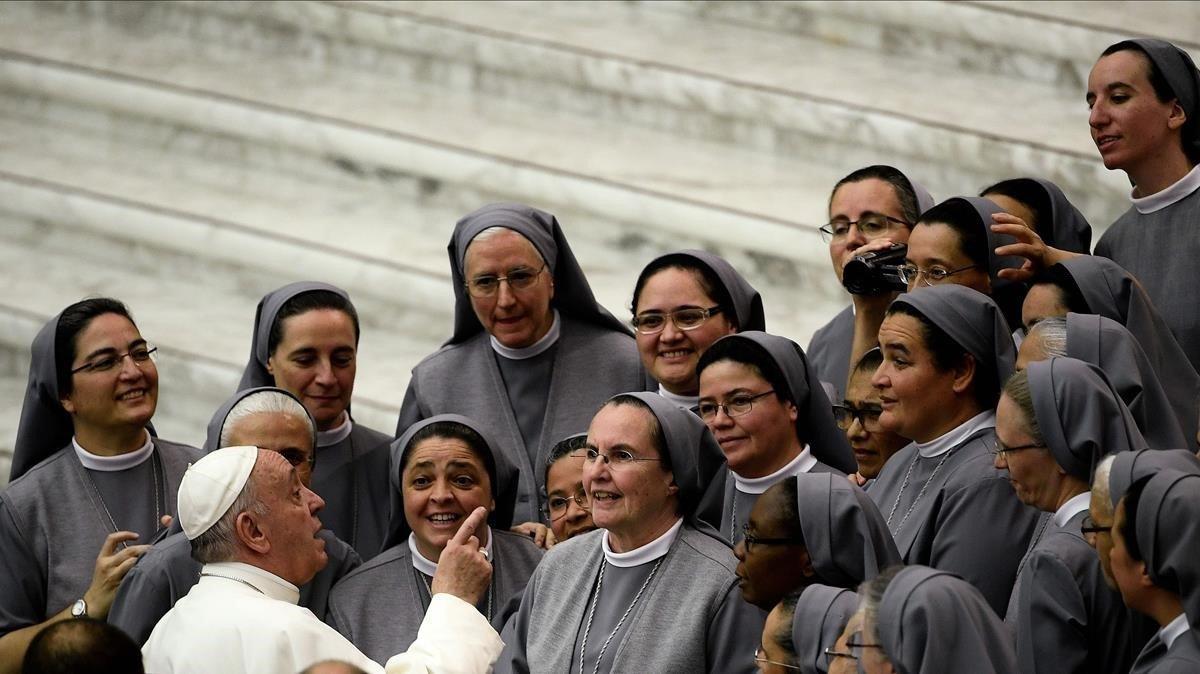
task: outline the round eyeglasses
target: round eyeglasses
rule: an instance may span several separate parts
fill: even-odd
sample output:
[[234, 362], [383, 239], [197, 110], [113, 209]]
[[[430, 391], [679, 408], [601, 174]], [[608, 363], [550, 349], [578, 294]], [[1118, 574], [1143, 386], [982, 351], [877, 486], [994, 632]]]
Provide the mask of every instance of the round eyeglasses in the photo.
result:
[[915, 285], [920, 278], [924, 277], [924, 285], [932, 286], [943, 281], [949, 277], [977, 267], [979, 265], [970, 265], [952, 270], [947, 270], [940, 267], [933, 267], [927, 270], [922, 269], [912, 264], [907, 264], [897, 268], [898, 275], [901, 281], [910, 286]]
[[757, 664], [768, 664], [777, 666], [785, 669], [797, 671], [802, 671], [801, 667], [781, 662], [768, 659], [761, 646], [754, 651], [754, 662]]
[[493, 296], [497, 293], [502, 282], [507, 282], [511, 290], [524, 290], [533, 286], [542, 272], [547, 269], [544, 263], [539, 269], [535, 270], [527, 268], [516, 268], [509, 271], [506, 276], [488, 275], [477, 276], [464, 283], [470, 295], [477, 298], [484, 298]]
[[660, 333], [665, 327], [668, 319], [678, 330], [685, 331], [694, 330], [706, 322], [708, 318], [723, 311], [719, 305], [707, 308], [691, 307], [676, 310], [668, 313], [658, 312], [647, 312], [639, 314], [632, 319], [631, 323], [638, 333], [647, 335]]
[[904, 220], [881, 214], [866, 214], [856, 221], [837, 219], [832, 221], [819, 228], [823, 240], [827, 243], [831, 241], [841, 241], [848, 237], [851, 227], [857, 226], [860, 233], [869, 241], [885, 234], [894, 226], [911, 227], [911, 224]]
[[548, 499], [547, 506], [549, 517], [552, 521], [557, 521], [568, 515], [570, 503], [574, 502], [579, 508], [585, 512], [590, 512], [590, 504], [586, 495], [583, 489], [578, 489], [571, 497], [567, 497], [559, 495], [552, 496]]
[[758, 394], [748, 395], [742, 394], [736, 395], [725, 403], [717, 403], [709, 401], [701, 401], [696, 409], [699, 415], [703, 420], [708, 421], [715, 419], [718, 411], [723, 410], [727, 416], [731, 418], [747, 414], [752, 411], [754, 401], [767, 395], [774, 393], [773, 389]]
[[571, 454], [572, 458], [583, 458], [587, 464], [593, 464], [598, 460], [602, 460], [614, 469], [621, 470], [641, 462], [659, 462], [661, 458], [645, 458], [639, 457], [626, 450], [616, 450], [605, 455], [592, 447], [581, 453]]

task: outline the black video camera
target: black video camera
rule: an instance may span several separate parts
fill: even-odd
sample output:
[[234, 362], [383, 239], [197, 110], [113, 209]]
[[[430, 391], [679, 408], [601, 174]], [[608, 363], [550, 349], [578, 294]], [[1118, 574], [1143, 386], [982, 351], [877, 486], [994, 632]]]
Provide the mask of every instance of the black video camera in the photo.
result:
[[858, 295], [879, 295], [907, 289], [907, 285], [901, 278], [899, 269], [904, 263], [908, 247], [903, 244], [894, 244], [888, 248], [870, 252], [855, 257], [845, 265], [843, 272], [843, 285], [850, 293]]

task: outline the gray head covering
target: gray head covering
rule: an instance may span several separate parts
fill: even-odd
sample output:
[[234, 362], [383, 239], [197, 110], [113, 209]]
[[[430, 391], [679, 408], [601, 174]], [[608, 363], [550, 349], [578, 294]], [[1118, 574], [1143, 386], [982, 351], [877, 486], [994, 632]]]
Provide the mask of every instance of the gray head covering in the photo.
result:
[[923, 566], [908, 566], [898, 572], [885, 591], [879, 606], [876, 630], [885, 653], [900, 674], [945, 674], [951, 672], [970, 672], [974, 674], [1018, 672], [1009, 631], [976, 588], [954, 575]]
[[1057, 462], [1069, 474], [1090, 483], [1095, 466], [1105, 455], [1122, 451], [1145, 449], [1147, 445], [1132, 416], [1103, 372], [1092, 365], [1076, 359], [1058, 357], [1030, 364], [1026, 371], [1037, 423], [1043, 439]]
[[997, 275], [1000, 270], [1008, 268], [1020, 268], [1023, 264], [1025, 259], [1015, 256], [997, 256], [994, 251], [997, 247], [1017, 243], [1013, 237], [992, 232], [992, 215], [1005, 212], [991, 200], [980, 197], [953, 197], [942, 202], [932, 209], [933, 213], [925, 213], [922, 217], [922, 221], [928, 221], [927, 216], [935, 221], [939, 217], [937, 212], [944, 206], [961, 202], [971, 207], [976, 213], [978, 225], [982, 228], [987, 238], [988, 246], [988, 265], [987, 272], [993, 284], [993, 290], [1011, 283]]
[[856, 471], [857, 465], [843, 431], [838, 428], [832, 414], [832, 406], [820, 382], [817, 372], [799, 345], [787, 338], [758, 331], [747, 331], [722, 337], [716, 343], [732, 340], [742, 340], [755, 344], [767, 354], [781, 372], [788, 385], [790, 396], [798, 410], [796, 425], [797, 433], [808, 440], [813, 456], [824, 463], [847, 473]]
[[491, 526], [507, 531], [513, 524], [514, 513], [518, 492], [519, 474], [517, 468], [511, 464], [483, 426], [464, 416], [453, 414], [441, 414], [419, 421], [408, 428], [402, 436], [390, 444], [390, 518], [389, 533], [382, 548], [386, 549], [405, 541], [411, 530], [405, 518], [401, 469], [404, 457], [417, 433], [428, 426], [441, 422], [450, 422], [460, 424], [474, 431], [483, 439], [485, 444], [484, 453], [481, 457], [489, 475], [495, 507], [488, 519]]
[[792, 625], [792, 637], [797, 662], [801, 672], [808, 674], [825, 674], [828, 670], [828, 659], [824, 653], [825, 649], [833, 647], [843, 631], [850, 618], [857, 610], [858, 597], [854, 591], [820, 584], [809, 586], [803, 590], [796, 604]]
[[542, 257], [554, 279], [555, 295], [552, 303], [563, 315], [629, 335], [628, 329], [597, 302], [585, 276], [568, 244], [555, 216], [526, 205], [511, 203], [492, 203], [463, 217], [456, 225], [448, 247], [455, 301], [454, 333], [446, 344], [461, 343], [484, 329], [475, 314], [465, 287], [465, 256], [472, 239], [488, 228], [499, 227], [515, 231], [530, 241]]
[[1191, 452], [1183, 449], [1173, 450], [1149, 449], [1145, 450], [1116, 454], [1109, 473], [1109, 490], [1111, 505], [1114, 509], [1133, 483], [1162, 471], [1177, 471], [1189, 473], [1200, 474], [1200, 458]]
[[1186, 121], [1181, 134], [1184, 147], [1190, 157], [1200, 153], [1200, 73], [1188, 52], [1164, 40], [1148, 38], [1121, 41], [1113, 46], [1133, 44], [1140, 47], [1161, 73], [1185, 112]]
[[288, 301], [301, 294], [313, 291], [327, 291], [341, 296], [350, 302], [349, 296], [344, 290], [323, 282], [303, 281], [286, 285], [263, 296], [256, 309], [250, 357], [238, 386], [239, 391], [259, 387], [275, 386], [275, 380], [266, 367], [271, 353], [268, 352], [270, 333], [279, 312]]
[[276, 392], [290, 397], [298, 403], [308, 416], [314, 430], [313, 441], [314, 457], [316, 449], [315, 423], [312, 419], [311, 415], [296, 396], [286, 390], [272, 386], [262, 386], [236, 392], [219, 406], [208, 424], [206, 432], [206, 439], [202, 448], [206, 454], [220, 447], [220, 438], [227, 418], [235, 406], [243, 400], [258, 393], [267, 392]]
[[886, 568], [903, 562], [886, 522], [872, 500], [861, 490], [842, 477], [829, 473], [804, 473], [795, 476], [797, 491], [797, 507], [802, 535], [816, 574], [824, 584], [852, 588], [873, 577]]
[[[1157, 449], [1185, 447], [1191, 445], [1182, 429], [1185, 422], [1189, 428], [1196, 428], [1197, 414], [1196, 400], [1200, 400], [1200, 390], [1184, 399], [1172, 399], [1163, 388], [1153, 367], [1137, 339], [1123, 326], [1109, 318], [1095, 314], [1081, 314], [1069, 313], [1067, 317], [1067, 355], [1097, 366], [1104, 373], [1128, 408], [1150, 446]], [[1179, 366], [1191, 368], [1185, 359]]]
[[906, 305], [914, 309], [943, 331], [975, 358], [978, 367], [985, 368], [995, 375], [998, 384], [1005, 382], [1015, 369], [1015, 350], [1009, 326], [997, 304], [989, 297], [967, 287], [951, 284], [943, 284], [902, 294], [892, 302], [892, 306]]
[[1044, 213], [1035, 208], [1039, 204], [1026, 204], [1035, 210], [1040, 219], [1037, 225], [1039, 235], [1046, 244], [1062, 250], [1084, 254], [1090, 253], [1091, 248], [1092, 228], [1084, 215], [1072, 204], [1058, 185], [1046, 179], [1031, 177], [1023, 177], [1003, 181], [993, 186], [984, 194], [1006, 194], [1005, 186], [1010, 185], [1020, 190], [1035, 190], [1044, 194], [1049, 211]]
[[697, 264], [711, 271], [718, 279], [731, 300], [735, 312], [739, 331], [756, 330], [765, 331], [765, 317], [761, 295], [730, 263], [715, 254], [700, 250], [688, 249], [662, 255], [649, 262], [638, 277], [635, 287], [639, 288], [643, 285], [647, 271], [666, 258], [676, 259], [683, 258], [680, 262]]
[[1139, 502], [1135, 525], [1135, 530], [1150, 579], [1158, 586], [1176, 593], [1181, 597], [1186, 615], [1191, 625], [1200, 624], [1200, 564], [1197, 560], [1196, 545], [1200, 538], [1200, 475], [1168, 470], [1157, 474], [1146, 484]]

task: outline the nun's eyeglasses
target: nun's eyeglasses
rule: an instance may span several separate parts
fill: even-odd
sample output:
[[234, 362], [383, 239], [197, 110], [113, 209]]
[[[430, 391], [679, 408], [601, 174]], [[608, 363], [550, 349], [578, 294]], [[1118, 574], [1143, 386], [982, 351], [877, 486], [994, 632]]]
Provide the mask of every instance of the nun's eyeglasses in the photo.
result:
[[496, 294], [502, 282], [507, 282], [511, 290], [524, 290], [533, 286], [542, 272], [547, 268], [545, 263], [539, 269], [535, 270], [527, 268], [518, 268], [510, 270], [505, 276], [487, 275], [481, 275], [471, 279], [464, 284], [471, 296], [479, 298], [491, 297]]
[[883, 407], [877, 405], [865, 405], [861, 407], [846, 404], [833, 406], [833, 414], [838, 427], [842, 430], [849, 430], [856, 418], [867, 432], [877, 432], [881, 430], [879, 419]]
[[860, 233], [867, 239], [873, 239], [882, 235], [891, 229], [893, 225], [899, 225], [911, 228], [911, 224], [903, 220], [881, 214], [866, 214], [857, 221], [835, 220], [828, 223], [819, 228], [823, 240], [827, 243], [832, 240], [843, 240], [849, 235], [851, 226], [857, 226]]
[[993, 455], [1005, 458], [1008, 453], [1031, 449], [1046, 448], [1046, 445], [1041, 443], [1033, 443], [1010, 447], [1004, 445], [997, 437], [992, 439], [990, 451]]
[[842, 657], [857, 661], [859, 656], [849, 651], [839, 651], [834, 647], [826, 647], [823, 652], [827, 659], [827, 664], [831, 666], [837, 657]]
[[754, 401], [775, 392], [773, 389], [754, 395], [737, 395], [725, 403], [718, 403], [706, 401], [700, 403], [696, 408], [701, 418], [706, 421], [710, 421], [716, 417], [718, 410], [723, 410], [729, 418], [746, 415], [752, 411]]
[[801, 667], [767, 659], [766, 655], [761, 648], [756, 648], [754, 655], [754, 662], [757, 664], [769, 664], [784, 668], [785, 669], [797, 671], [802, 671]]
[[580, 453], [572, 454], [572, 458], [583, 458], [587, 464], [592, 464], [601, 459], [612, 468], [619, 469], [634, 465], [639, 462], [655, 462], [662, 460], [659, 458], [646, 458], [638, 457], [631, 452], [624, 450], [618, 450], [605, 454], [593, 448], [589, 448], [585, 451]]
[[139, 369], [145, 363], [153, 359], [158, 349], [147, 343], [131, 348], [128, 352], [119, 354], [115, 353], [110, 354], [71, 370], [72, 375], [82, 372], [99, 373], [111, 371], [118, 367], [127, 356]]
[[590, 512], [590, 506], [585, 492], [580, 488], [570, 498], [562, 496], [552, 496], [548, 501], [548, 511], [549, 517], [552, 521], [556, 521], [567, 515], [569, 511], [569, 506], [572, 501], [585, 512]]
[[970, 265], [952, 270], [947, 270], [940, 267], [934, 267], [927, 270], [922, 269], [912, 264], [906, 264], [897, 269], [900, 280], [907, 285], [915, 285], [919, 278], [923, 275], [925, 286], [932, 286], [943, 281], [950, 276], [978, 267], [978, 265]]
[[1088, 513], [1081, 522], [1081, 533], [1086, 536], [1089, 535], [1094, 535], [1102, 533], [1111, 533], [1112, 524], [1104, 525], [1098, 524]]
[[743, 533], [743, 541], [745, 552], [750, 553], [753, 545], [804, 545], [804, 539], [797, 537], [759, 537], [750, 533], [750, 525], [747, 523], [742, 525]]
[[677, 329], [683, 331], [688, 331], [698, 328], [712, 316], [723, 311], [719, 305], [707, 308], [691, 307], [676, 310], [668, 313], [656, 312], [645, 312], [634, 317], [631, 322], [636, 331], [641, 334], [657, 334], [665, 328], [668, 318]]

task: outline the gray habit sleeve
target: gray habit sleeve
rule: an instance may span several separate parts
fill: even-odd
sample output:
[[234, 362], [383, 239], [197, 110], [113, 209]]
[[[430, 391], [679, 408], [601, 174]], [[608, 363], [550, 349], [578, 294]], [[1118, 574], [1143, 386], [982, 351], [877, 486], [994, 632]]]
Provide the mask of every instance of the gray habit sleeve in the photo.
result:
[[1021, 583], [1014, 591], [1018, 594], [1016, 647], [1018, 663], [1022, 672], [1031, 673], [1045, 672], [1050, 673], [1087, 672], [1089, 622], [1087, 608], [1070, 571], [1053, 556], [1033, 552], [1021, 576]]
[[416, 377], [412, 377], [410, 381], [404, 397], [400, 411], [396, 429], [395, 437], [399, 437], [413, 424], [427, 417], [419, 408], [419, 396], [416, 389], [417, 388]]
[[766, 614], [760, 609], [747, 603], [743, 600], [739, 586], [735, 585], [728, 590], [708, 628], [707, 637], [709, 672], [715, 673], [732, 672], [742, 672], [749, 674], [758, 670], [747, 644], [758, 644], [761, 640]]
[[21, 535], [11, 513], [6, 499], [0, 498], [0, 551], [0, 606], [0, 635], [41, 622], [46, 618], [44, 607], [46, 603], [45, 581], [41, 576], [36, 556], [29, 544]]

